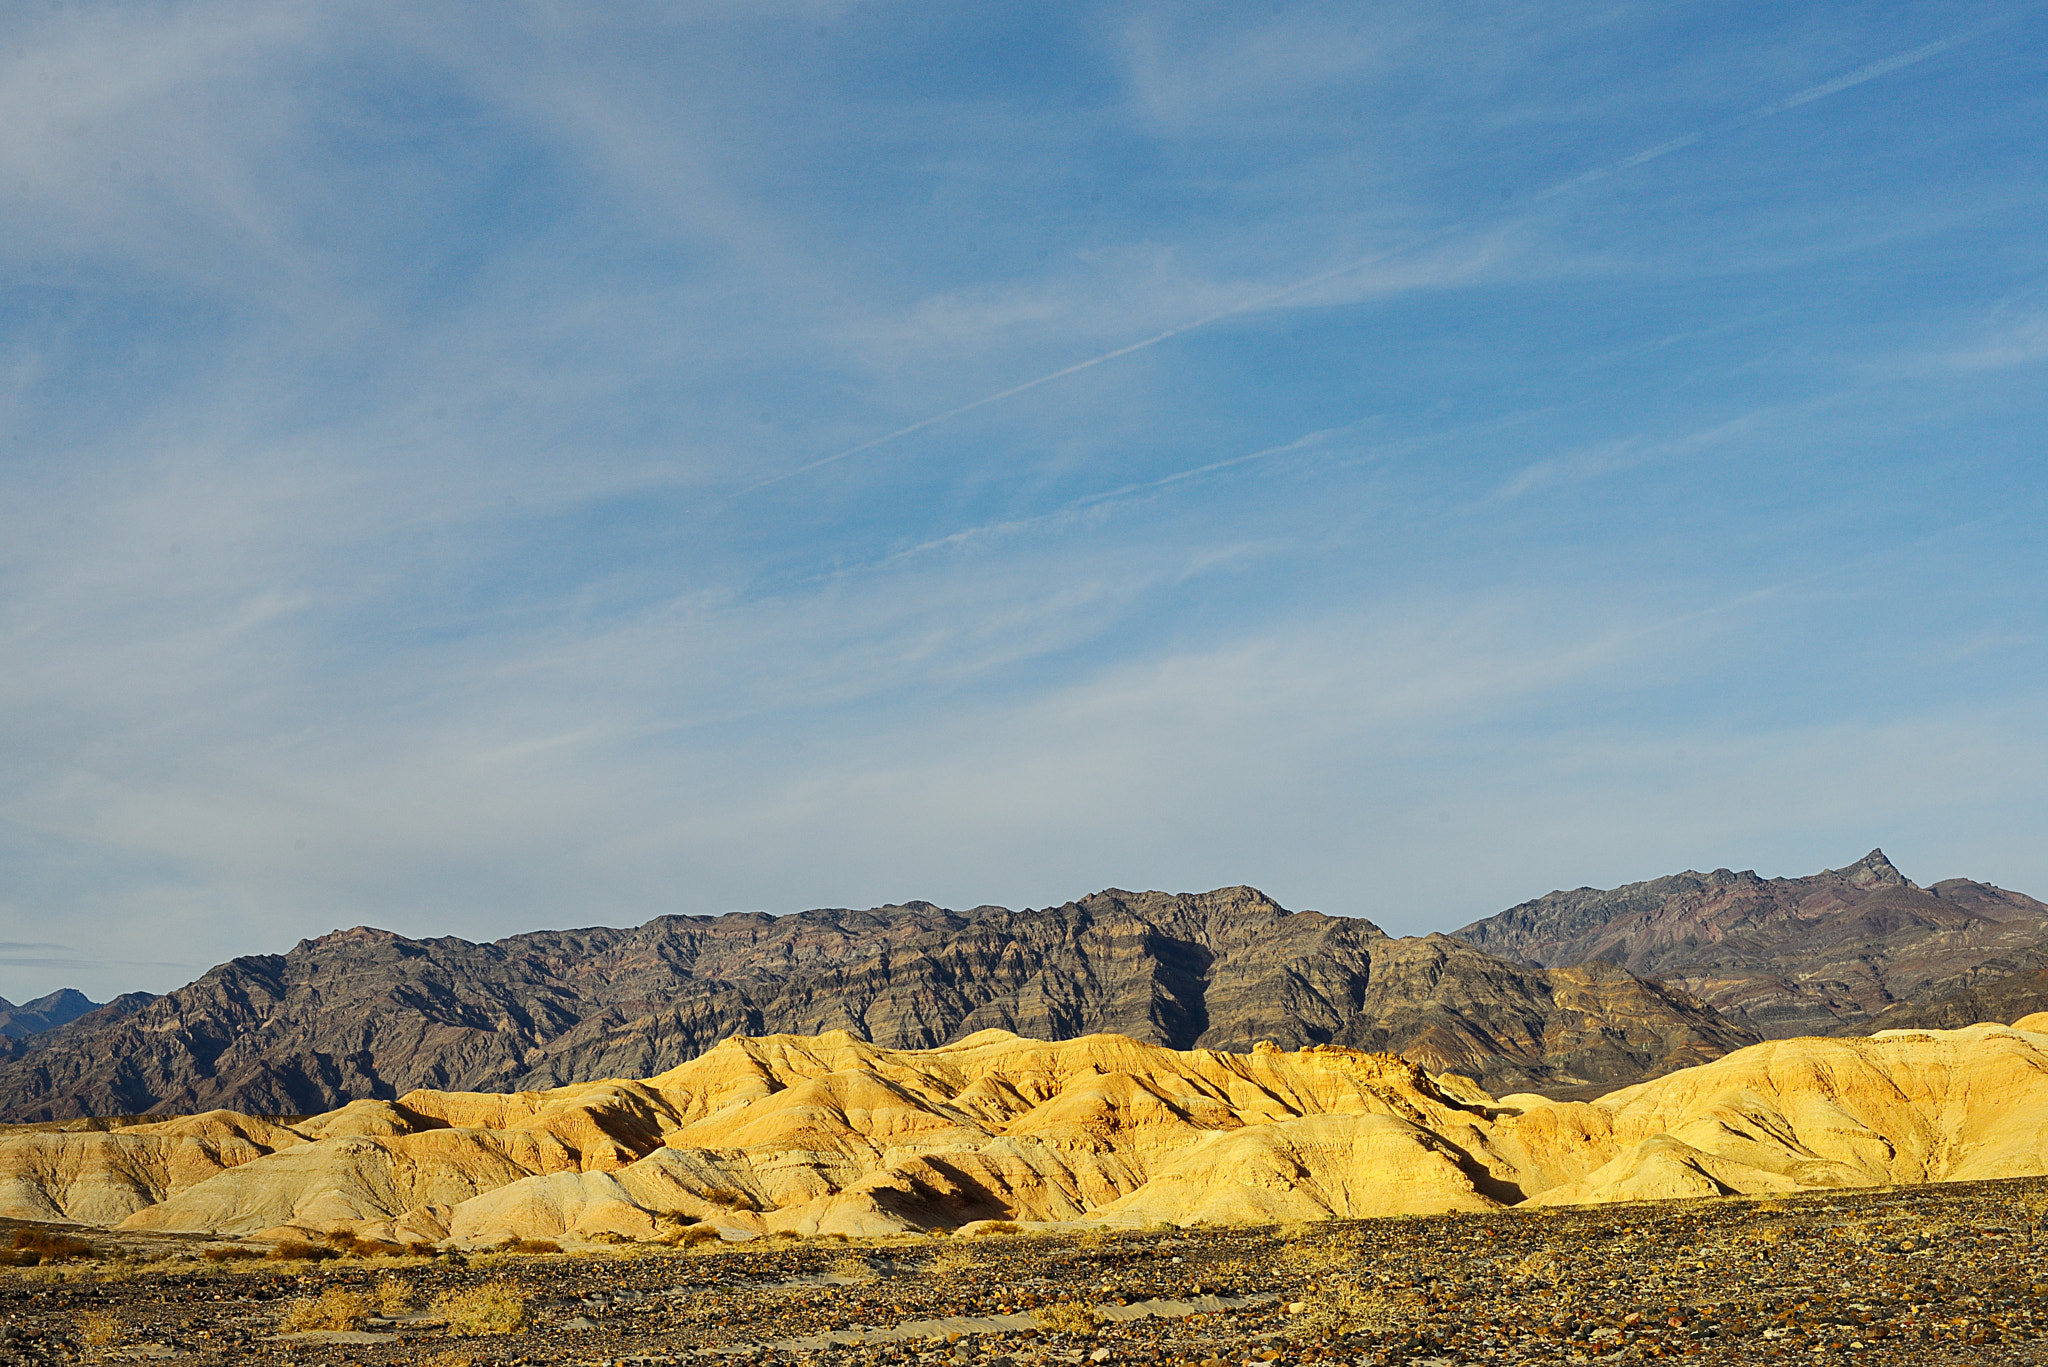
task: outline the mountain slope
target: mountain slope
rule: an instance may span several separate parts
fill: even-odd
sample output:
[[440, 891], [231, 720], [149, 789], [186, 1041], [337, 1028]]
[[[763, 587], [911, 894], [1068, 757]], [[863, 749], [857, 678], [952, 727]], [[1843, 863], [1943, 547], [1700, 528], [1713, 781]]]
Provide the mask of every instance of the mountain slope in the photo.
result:
[[1861, 1032], [1896, 1003], [1927, 1003], [1965, 987], [1985, 970], [2048, 939], [2048, 906], [2027, 896], [1961, 878], [1919, 888], [1876, 850], [1851, 866], [1801, 878], [1762, 878], [1753, 872], [1690, 872], [1609, 890], [1586, 888], [1549, 894], [1453, 932], [1488, 952], [1548, 967], [1601, 960], [1680, 987], [1769, 1038]]
[[2013, 1019], [2048, 1011], [2048, 946], [1988, 961], [1964, 976], [1961, 985], [1930, 1000], [1901, 1002], [1885, 1010], [1872, 1021], [1872, 1029], [1959, 1028], [1977, 1023]]
[[421, 1088], [503, 1091], [664, 1072], [732, 1036], [837, 1030], [892, 1048], [928, 1048], [992, 1027], [1050, 1040], [1108, 1031], [1171, 1047], [1246, 1050], [1262, 1038], [1290, 1048], [1321, 1042], [1400, 1051], [1433, 1068], [1465, 1071], [1496, 1085], [1620, 1084], [1721, 1055], [1754, 1039], [1683, 994], [1602, 966], [1551, 972], [1505, 961], [1443, 936], [1393, 940], [1366, 920], [1290, 912], [1251, 888], [1197, 894], [1105, 892], [1052, 909], [953, 911], [920, 902], [871, 910], [660, 918], [637, 928], [539, 932], [481, 945], [453, 938], [414, 940], [362, 927], [303, 942], [287, 954], [238, 958], [183, 988], [35, 1052], [0, 1069], [0, 1118], [18, 1121], [228, 1109], [261, 1114], [302, 1114]]
[[74, 989], [65, 988], [19, 1006], [0, 997], [0, 1036], [20, 1039], [45, 1032], [75, 1020], [101, 1006]]

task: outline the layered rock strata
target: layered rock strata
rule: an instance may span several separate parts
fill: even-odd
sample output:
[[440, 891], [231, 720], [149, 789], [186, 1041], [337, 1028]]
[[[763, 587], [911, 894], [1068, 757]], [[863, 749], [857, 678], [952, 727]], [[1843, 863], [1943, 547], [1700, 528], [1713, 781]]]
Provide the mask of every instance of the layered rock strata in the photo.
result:
[[1312, 1219], [2007, 1177], [2048, 1173], [2048, 1015], [2005, 1026], [1771, 1042], [1585, 1103], [1488, 1094], [1467, 1077], [1433, 1073], [1395, 1056], [1331, 1046], [1178, 1051], [1109, 1034], [1050, 1044], [992, 1030], [935, 1050], [888, 1050], [841, 1033], [730, 1039], [698, 1058], [645, 1081], [611, 1080], [512, 1094], [417, 1090], [393, 1101], [361, 1101], [289, 1126], [224, 1112], [146, 1123], [85, 1122], [0, 1129], [0, 1215], [133, 1229], [283, 1239], [343, 1232], [365, 1239], [475, 1247], [512, 1238], [661, 1238], [694, 1221], [737, 1235], [770, 1231], [859, 1235], [961, 1226], [988, 1219], [1136, 1224]]
[[[1918, 887], [1876, 849], [1854, 865], [1802, 878], [1762, 878], [1753, 872], [1690, 872], [1607, 890], [1588, 888], [1551, 893], [1453, 932], [1487, 952], [1549, 967], [1602, 961], [1683, 989], [1766, 1038], [1868, 1031], [1910, 1016], [1879, 1017], [1888, 1010], [1922, 1008], [2018, 966], [2014, 957], [2048, 944], [2048, 906], [2028, 896], [1961, 878]], [[1945, 1021], [1964, 1024], [1983, 1016], [1951, 1014]]]
[[1175, 1048], [1247, 1049], [1261, 1038], [1292, 1048], [1321, 1042], [1392, 1051], [1499, 1086], [1618, 1085], [1717, 1056], [1756, 1039], [1687, 995], [1602, 964], [1551, 971], [1501, 959], [1441, 935], [1396, 940], [1362, 919], [1289, 911], [1251, 888], [1195, 894], [1105, 892], [1055, 908], [955, 912], [920, 902], [868, 911], [822, 910], [787, 916], [664, 917], [637, 928], [531, 933], [484, 945], [358, 929], [303, 942], [286, 955], [240, 957], [165, 997], [111, 1006], [75, 1022], [0, 1072], [0, 1119], [25, 1122], [90, 1116], [191, 1113], [217, 1108], [277, 1116], [321, 1112], [358, 1098], [395, 1098], [418, 1088], [504, 1092], [667, 1071], [732, 1036], [837, 1031], [893, 1048], [932, 1048], [994, 1027], [1052, 1040], [1108, 1031]]

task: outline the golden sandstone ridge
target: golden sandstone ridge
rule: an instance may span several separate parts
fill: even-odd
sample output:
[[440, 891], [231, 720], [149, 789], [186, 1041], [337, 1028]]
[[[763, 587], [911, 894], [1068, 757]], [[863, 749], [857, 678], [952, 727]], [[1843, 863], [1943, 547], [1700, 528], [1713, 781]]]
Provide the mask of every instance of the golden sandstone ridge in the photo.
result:
[[480, 1246], [512, 1239], [656, 1239], [701, 1221], [731, 1236], [778, 1231], [864, 1235], [998, 1219], [1136, 1224], [1316, 1219], [1996, 1178], [2048, 1173], [2048, 1012], [2005, 1025], [1771, 1041], [1586, 1103], [1487, 1094], [1464, 1076], [1431, 1073], [1397, 1056], [1335, 1048], [1176, 1051], [1108, 1034], [1048, 1044], [993, 1029], [930, 1051], [882, 1049], [843, 1033], [732, 1039], [661, 1075], [507, 1094], [418, 1091], [286, 1124], [220, 1111], [160, 1121], [0, 1127], [0, 1216], [133, 1229], [279, 1239], [340, 1232], [390, 1242]]

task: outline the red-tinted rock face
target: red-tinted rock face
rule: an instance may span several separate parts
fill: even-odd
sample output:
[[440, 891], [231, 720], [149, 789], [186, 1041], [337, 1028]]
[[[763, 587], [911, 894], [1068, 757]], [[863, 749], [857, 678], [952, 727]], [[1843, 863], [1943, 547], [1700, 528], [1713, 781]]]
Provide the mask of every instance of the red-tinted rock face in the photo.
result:
[[735, 1034], [848, 1032], [891, 1048], [929, 1048], [993, 1026], [1048, 1040], [1108, 1031], [1174, 1047], [1246, 1051], [1263, 1038], [1289, 1048], [1321, 1042], [1408, 1053], [1431, 1067], [1469, 1072], [1496, 1088], [1630, 1082], [1739, 1048], [1754, 1038], [1686, 995], [1606, 969], [1553, 973], [1500, 959], [1443, 936], [1393, 940], [1366, 920], [1288, 911], [1251, 888], [1187, 895], [1108, 891], [1052, 909], [950, 911], [924, 902], [872, 910], [661, 918], [636, 928], [530, 933], [487, 944], [349, 930], [302, 943], [286, 955], [239, 958], [168, 996], [76, 1022], [0, 1072], [0, 1119], [230, 1110], [296, 1115], [421, 1088], [492, 1091], [661, 1073]]
[[1752, 872], [1686, 873], [1606, 891], [1588, 888], [1550, 894], [1454, 932], [1484, 950], [1548, 967], [1599, 960], [1678, 985], [1767, 1037], [1863, 1032], [1887, 1009], [1926, 1003], [2024, 966], [2014, 957], [2048, 938], [2048, 906], [2027, 896], [1958, 878], [1922, 888], [1903, 877], [1878, 850], [1853, 865], [1798, 879], [1764, 879]]

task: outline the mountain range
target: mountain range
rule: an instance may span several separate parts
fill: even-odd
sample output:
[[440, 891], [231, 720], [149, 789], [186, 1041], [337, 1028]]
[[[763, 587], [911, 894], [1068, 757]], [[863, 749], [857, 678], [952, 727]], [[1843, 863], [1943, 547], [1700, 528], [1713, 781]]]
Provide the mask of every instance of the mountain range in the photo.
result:
[[285, 954], [238, 957], [162, 998], [135, 993], [0, 1046], [0, 1122], [227, 1110], [300, 1116], [422, 1088], [484, 1092], [535, 1090], [609, 1077], [652, 1077], [734, 1036], [837, 1031], [896, 1050], [938, 1047], [990, 1028], [1051, 1041], [1109, 1032], [1169, 1048], [1247, 1052], [1262, 1040], [1290, 1050], [1323, 1043], [1402, 1054], [1433, 1070], [1469, 1074], [1488, 1088], [1582, 1097], [1704, 1062], [1766, 1038], [2014, 1019], [2048, 1004], [2048, 905], [1968, 879], [1917, 887], [1876, 850], [1853, 866], [1796, 879], [1695, 871], [1610, 890], [1557, 891], [1447, 935], [1393, 938], [1365, 919], [1289, 910], [1248, 886], [1190, 895], [1109, 890], [1052, 908], [951, 910], [926, 903], [770, 915], [664, 916], [637, 927], [532, 932], [489, 943], [409, 938], [363, 926], [304, 941]]
[[[1540, 966], [1605, 962], [1685, 990], [1765, 1038], [1862, 1033], [1894, 1025], [1957, 1024], [2010, 1019], [2039, 1008], [2026, 975], [2048, 963], [2034, 952], [2048, 942], [2048, 906], [2025, 895], [1960, 878], [1918, 887], [1876, 849], [1853, 865], [1805, 877], [1764, 879], [1753, 872], [1689, 872], [1607, 890], [1588, 888], [1551, 893], [1452, 932], [1485, 951]], [[1983, 1004], [1969, 1007], [1971, 991]]]
[[361, 927], [302, 942], [286, 954], [241, 957], [162, 997], [81, 1017], [0, 1070], [0, 1118], [14, 1122], [230, 1108], [247, 1113], [304, 1114], [420, 1088], [501, 1092], [663, 1072], [736, 1035], [840, 1031], [891, 1048], [930, 1048], [992, 1027], [1049, 1040], [1107, 1031], [1174, 1048], [1246, 1051], [1262, 1039], [1290, 1049], [1321, 1042], [1392, 1051], [1499, 1086], [1609, 1086], [1710, 1059], [1755, 1040], [1692, 998], [1604, 964], [1547, 969], [1511, 962], [1442, 935], [1393, 939], [1367, 920], [1288, 910], [1251, 888], [1196, 894], [1104, 892], [1053, 908], [949, 910], [921, 902], [870, 910], [659, 918], [637, 928], [536, 932], [481, 945], [454, 938], [419, 940]]

